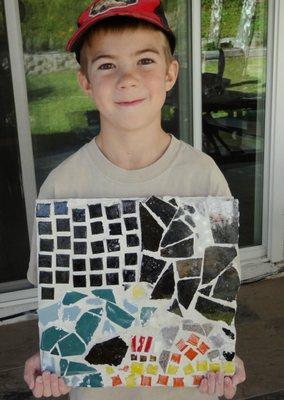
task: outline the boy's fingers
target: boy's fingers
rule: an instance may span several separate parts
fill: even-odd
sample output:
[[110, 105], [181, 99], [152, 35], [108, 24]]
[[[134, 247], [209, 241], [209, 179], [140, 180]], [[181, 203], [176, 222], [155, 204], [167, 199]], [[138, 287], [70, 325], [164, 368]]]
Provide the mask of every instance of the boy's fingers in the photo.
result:
[[60, 393], [64, 395], [65, 394], [69, 393], [71, 389], [71, 388], [67, 386], [64, 382], [62, 378], [59, 378], [59, 387]]
[[52, 394], [54, 397], [58, 397], [62, 395], [61, 394], [59, 388], [59, 379], [57, 375], [55, 374], [51, 374], [51, 390]]
[[205, 378], [203, 378], [200, 385], [199, 386], [199, 391], [202, 393], [207, 393], [208, 388], [207, 379]]
[[224, 376], [223, 372], [220, 372], [216, 374], [216, 393], [218, 397], [220, 397], [224, 395]]
[[236, 392], [236, 388], [237, 387], [233, 386], [232, 379], [228, 377], [226, 377], [224, 381], [224, 395], [226, 399], [231, 399], [235, 396]]
[[52, 393], [51, 392], [51, 375], [49, 371], [44, 371], [42, 375], [43, 383], [43, 395], [46, 397], [50, 397]]
[[39, 398], [43, 396], [43, 383], [42, 376], [38, 376], [36, 379], [33, 392], [34, 397]]
[[213, 395], [215, 392], [215, 373], [210, 372], [207, 377], [208, 381], [208, 392], [206, 392], [210, 395]]

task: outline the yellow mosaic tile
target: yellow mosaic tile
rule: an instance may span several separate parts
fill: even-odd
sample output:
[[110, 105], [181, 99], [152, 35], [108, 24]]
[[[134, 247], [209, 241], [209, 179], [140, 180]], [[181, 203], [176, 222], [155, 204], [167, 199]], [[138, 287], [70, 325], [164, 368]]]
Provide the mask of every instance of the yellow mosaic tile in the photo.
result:
[[210, 371], [213, 372], [219, 372], [221, 368], [220, 364], [218, 363], [210, 363], [209, 368]]
[[142, 363], [137, 362], [133, 362], [132, 364], [131, 362], [131, 373], [134, 374], [140, 375], [144, 374], [144, 364]]
[[145, 295], [145, 291], [144, 288], [138, 285], [137, 285], [132, 288], [132, 294], [133, 298], [137, 299], [138, 298], [143, 297]]
[[158, 371], [158, 365], [153, 364], [149, 364], [147, 367], [147, 374], [156, 375], [157, 375]]
[[202, 372], [207, 372], [208, 370], [208, 364], [207, 360], [203, 361], [199, 361], [196, 363], [196, 367], [197, 371]]
[[128, 387], [136, 387], [137, 385], [136, 378], [135, 374], [131, 374], [127, 376], [126, 375], [125, 381], [125, 385]]
[[189, 364], [183, 367], [183, 369], [185, 374], [188, 375], [194, 372], [195, 371], [192, 365], [190, 364]]
[[179, 368], [180, 367], [172, 364], [169, 364], [167, 370], [167, 374], [171, 375], [175, 375], [177, 372]]
[[110, 375], [114, 374], [115, 371], [114, 370], [111, 366], [107, 366], [106, 368], [106, 372], [109, 376]]
[[235, 370], [235, 367], [234, 362], [230, 361], [223, 363], [223, 367], [224, 373], [229, 374], [234, 374]]

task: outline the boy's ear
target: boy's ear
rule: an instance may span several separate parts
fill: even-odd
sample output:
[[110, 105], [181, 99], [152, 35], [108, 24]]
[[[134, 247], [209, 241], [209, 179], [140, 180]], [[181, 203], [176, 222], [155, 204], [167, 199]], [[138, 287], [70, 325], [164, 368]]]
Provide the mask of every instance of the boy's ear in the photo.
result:
[[166, 90], [167, 92], [171, 90], [175, 83], [178, 77], [179, 69], [179, 64], [177, 60], [175, 59], [173, 60], [172, 60], [168, 69], [167, 75], [166, 78]]
[[77, 73], [77, 80], [79, 85], [82, 89], [85, 94], [87, 95], [91, 95], [91, 86], [89, 81], [85, 73], [80, 69]]

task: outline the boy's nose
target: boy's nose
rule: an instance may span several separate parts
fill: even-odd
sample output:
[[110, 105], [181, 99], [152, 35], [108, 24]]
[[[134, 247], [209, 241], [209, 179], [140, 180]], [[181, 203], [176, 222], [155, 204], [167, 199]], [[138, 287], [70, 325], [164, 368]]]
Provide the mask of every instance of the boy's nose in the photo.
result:
[[138, 80], [137, 76], [133, 73], [128, 71], [129, 72], [122, 73], [120, 77], [118, 82], [118, 86], [121, 88], [128, 87], [136, 86], [137, 85], [139, 80]]

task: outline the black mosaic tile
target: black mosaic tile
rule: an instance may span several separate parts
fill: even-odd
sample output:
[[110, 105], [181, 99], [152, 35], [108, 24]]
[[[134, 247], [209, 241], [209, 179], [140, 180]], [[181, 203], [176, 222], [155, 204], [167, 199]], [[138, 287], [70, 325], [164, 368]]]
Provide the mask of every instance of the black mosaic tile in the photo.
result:
[[205, 295], [208, 296], [209, 296], [212, 288], [212, 285], [209, 285], [204, 288], [199, 290], [200, 293]]
[[107, 364], [108, 365], [119, 366], [122, 362], [126, 354], [128, 349], [128, 345], [119, 337], [114, 338], [94, 345], [88, 354], [85, 359], [89, 364], [96, 365], [103, 365]]
[[113, 256], [108, 256], [107, 259], [107, 268], [119, 268], [119, 257], [114, 256], [112, 257]]
[[153, 290], [151, 295], [151, 299], [171, 299], [173, 295], [175, 288], [175, 284], [173, 267], [172, 263], [170, 266], [163, 274], [156, 284], [156, 285]]
[[147, 362], [147, 356], [143, 355], [140, 355], [140, 362]]
[[186, 205], [183, 206], [185, 210], [191, 214], [194, 214], [196, 211], [194, 207], [189, 205], [184, 204]]
[[169, 245], [180, 241], [189, 237], [193, 233], [188, 226], [184, 222], [177, 220], [178, 221], [173, 221], [169, 226], [168, 230], [165, 234], [161, 243], [161, 247], [165, 247]]
[[174, 217], [174, 220], [176, 220], [180, 218], [180, 217], [184, 215], [184, 212], [183, 208], [180, 207], [177, 211]]
[[51, 252], [53, 251], [54, 247], [54, 243], [53, 239], [40, 239], [40, 251]]
[[121, 223], [111, 223], [113, 224], [109, 224], [109, 234], [112, 235], [120, 235], [122, 234]]
[[102, 241], [96, 241], [91, 243], [92, 251], [93, 254], [104, 253], [104, 242]]
[[200, 283], [200, 279], [196, 278], [192, 279], [190, 279], [180, 280], [177, 285], [178, 296], [178, 300], [180, 304], [181, 304], [187, 309], [189, 306]]
[[94, 259], [90, 259], [90, 266], [91, 270], [103, 270], [103, 260], [100, 258], [92, 258]]
[[192, 259], [180, 260], [176, 261], [176, 265], [180, 280], [181, 279], [187, 277], [196, 277], [201, 275], [202, 260], [201, 258], [195, 259], [197, 258], [190, 258]]
[[46, 218], [50, 217], [50, 204], [37, 204], [36, 209], [36, 217], [41, 218]]
[[224, 351], [223, 354], [224, 358], [228, 361], [232, 361], [234, 359], [235, 353], [236, 352], [228, 352]]
[[132, 361], [136, 361], [137, 359], [137, 355], [135, 354], [131, 354], [131, 359]]
[[85, 242], [74, 242], [74, 254], [86, 254], [87, 252], [87, 243]]
[[175, 198], [173, 198], [169, 200], [169, 204], [170, 203], [175, 206], [178, 207], [177, 203]]
[[145, 255], [143, 255], [142, 260], [140, 281], [145, 281], [150, 283], [154, 283], [156, 282], [164, 267], [166, 263], [164, 260], [155, 259], [152, 257]]
[[131, 200], [122, 200], [122, 204], [123, 214], [135, 214], [136, 212], [136, 205], [135, 201]]
[[73, 283], [74, 287], [86, 287], [86, 276], [84, 275], [73, 275]]
[[229, 267], [228, 269], [224, 271], [224, 273], [220, 275], [215, 286], [213, 293], [213, 297], [229, 301], [231, 301], [235, 300], [238, 290], [240, 286], [240, 281], [239, 276], [237, 270], [233, 267]]
[[108, 252], [111, 252], [120, 251], [120, 246], [119, 239], [107, 239], [107, 246]]
[[69, 282], [69, 272], [67, 271], [56, 271], [56, 283], [59, 284], [68, 284]]
[[38, 223], [38, 231], [39, 235], [51, 235], [52, 233], [52, 227], [51, 222], [45, 222], [41, 221], [39, 222]]
[[196, 305], [196, 310], [199, 312], [204, 316], [209, 319], [214, 320], [221, 320], [225, 322], [229, 325], [232, 323], [235, 313], [235, 309], [230, 307], [225, 306], [213, 301], [213, 300], [202, 297], [198, 297]]
[[86, 269], [86, 260], [84, 259], [73, 259], [73, 271], [85, 271]]
[[126, 217], [128, 218], [124, 218], [125, 226], [127, 231], [132, 231], [130, 230], [138, 229], [138, 227], [137, 218], [135, 217]]
[[222, 328], [222, 329], [226, 335], [227, 336], [231, 339], [234, 340], [235, 338], [235, 334], [228, 329], [224, 328]]
[[108, 207], [106, 206], [105, 208], [108, 221], [109, 220], [111, 220], [116, 219], [121, 217], [120, 204], [116, 204]]
[[100, 286], [102, 286], [103, 282], [102, 279], [102, 275], [90, 275], [90, 283], [91, 287]]
[[137, 253], [126, 253], [125, 256], [125, 265], [137, 265], [137, 259], [138, 261]]
[[193, 247], [194, 241], [191, 237], [191, 239], [187, 239], [174, 245], [161, 249], [161, 256], [163, 257], [176, 258], [182, 258], [191, 257], [193, 254]]
[[102, 207], [100, 203], [92, 205], [88, 205], [90, 217], [91, 219], [95, 218], [99, 218], [102, 217]]
[[127, 240], [127, 246], [130, 247], [135, 247], [140, 245], [138, 244], [140, 244], [138, 235], [134, 234], [128, 234], [126, 238]]
[[159, 217], [160, 217], [163, 222], [166, 226], [168, 226], [173, 218], [176, 212], [176, 208], [170, 204], [154, 196], [151, 197], [151, 198], [146, 201], [147, 206]]
[[141, 202], [139, 205], [141, 223], [142, 237], [142, 249], [148, 250], [154, 252], [158, 251], [160, 242], [163, 234], [163, 229], [143, 205]]
[[51, 268], [52, 264], [52, 256], [50, 255], [45, 255], [39, 254], [38, 259], [38, 267], [41, 268]]
[[55, 202], [54, 205], [54, 211], [55, 215], [68, 215], [68, 205], [66, 201], [62, 202]]
[[50, 284], [52, 284], [53, 283], [52, 278], [52, 272], [40, 271], [39, 276], [39, 283]]
[[196, 226], [196, 225], [191, 216], [190, 215], [186, 215], [185, 218], [186, 222], [190, 225], [195, 228]]
[[57, 239], [57, 249], [71, 249], [71, 238], [67, 236], [58, 236]]
[[87, 227], [85, 226], [74, 226], [74, 238], [77, 239], [83, 239], [87, 238]]
[[70, 222], [69, 218], [64, 218], [66, 219], [57, 219], [56, 222], [56, 227], [58, 232], [69, 232], [70, 230]]
[[75, 222], [85, 222], [86, 218], [85, 213], [85, 209], [72, 209], [72, 214], [74, 223]]
[[136, 274], [134, 270], [123, 270], [123, 281], [126, 282], [135, 282], [136, 280]]
[[179, 304], [176, 298], [174, 301], [168, 310], [168, 311], [177, 315], [181, 317], [183, 317], [181, 310], [179, 306]]
[[42, 287], [41, 290], [41, 299], [53, 300], [54, 298], [54, 288], [52, 288]]
[[119, 283], [119, 274], [117, 273], [107, 273], [106, 276], [106, 281], [107, 285], [118, 285]]
[[96, 221], [98, 222], [92, 222], [91, 225], [91, 230], [93, 235], [100, 234], [102, 234], [104, 232], [103, 223], [100, 221]]
[[235, 247], [228, 247], [210, 246], [205, 249], [204, 262], [203, 274], [202, 283], [208, 283], [219, 275], [237, 255]]
[[69, 268], [70, 266], [70, 257], [69, 255], [61, 254], [57, 254], [56, 257], [56, 266], [59, 267], [64, 267]]

